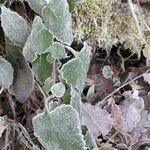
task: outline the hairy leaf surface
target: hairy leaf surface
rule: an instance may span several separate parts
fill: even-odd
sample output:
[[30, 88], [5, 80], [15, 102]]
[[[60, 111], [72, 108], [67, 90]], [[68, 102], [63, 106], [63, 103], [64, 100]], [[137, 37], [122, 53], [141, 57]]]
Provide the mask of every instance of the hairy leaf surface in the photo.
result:
[[67, 105], [61, 105], [50, 112], [38, 114], [33, 120], [34, 133], [36, 137], [38, 137], [40, 141], [44, 144], [46, 149], [51, 150], [85, 150], [85, 143], [83, 139], [83, 135], [81, 134], [80, 125], [80, 121], [77, 113], [71, 106]]
[[51, 45], [53, 40], [53, 36], [51, 35], [47, 29], [45, 29], [44, 24], [43, 26], [42, 20], [41, 18], [37, 16], [34, 20], [32, 27], [32, 30], [29, 37], [28, 38], [23, 49], [23, 53], [25, 57], [28, 61], [33, 62], [36, 58], [38, 53], [39, 55], [46, 52], [47, 48]]
[[46, 1], [47, 0], [26, 0], [30, 6], [32, 10], [33, 10], [40, 15], [42, 14], [42, 8], [47, 4]]
[[47, 58], [46, 60], [48, 54], [47, 53], [39, 55], [37, 59], [32, 63], [32, 69], [37, 79], [38, 80], [42, 82], [43, 82], [49, 77], [50, 77], [52, 70], [52, 64], [50, 64], [47, 60]]
[[82, 107], [81, 109], [81, 92], [78, 91], [78, 90], [71, 88], [71, 100], [70, 105], [74, 108], [76, 109], [79, 114], [80, 115]]
[[89, 150], [100, 150], [98, 148], [94, 137], [90, 131], [87, 131], [86, 136], [85, 134], [85, 139], [87, 147]]
[[82, 89], [83, 89], [86, 78], [87, 72], [89, 67], [90, 59], [91, 52], [90, 47], [86, 46], [84, 46], [81, 51], [77, 57], [69, 61], [65, 64], [63, 66], [61, 70], [62, 77], [65, 81], [66, 79], [67, 84], [68, 84], [72, 87], [78, 89], [76, 90], [82, 91]]
[[53, 45], [49, 47], [47, 51], [48, 51], [52, 54], [50, 55], [55, 59], [62, 59], [67, 57], [67, 54], [65, 50], [65, 46], [58, 42], [55, 42], [52, 44]]
[[56, 96], [57, 97], [62, 97], [64, 94], [66, 89], [64, 84], [60, 82], [55, 84], [51, 87], [51, 90], [52, 94]]
[[57, 39], [59, 41], [65, 44], [71, 45], [71, 44], [73, 41], [73, 37], [71, 25], [72, 23], [71, 19], [71, 15], [69, 11], [69, 7], [67, 1], [65, 0], [49, 0], [49, 4], [43, 8], [43, 18], [47, 28], [49, 29], [50, 33], [52, 33]]
[[24, 45], [24, 44], [26, 41], [29, 34], [29, 33], [26, 21], [17, 13], [12, 11], [9, 9], [8, 9], [4, 6], [2, 6], [1, 9], [2, 10], [1, 17], [1, 24], [3, 28], [5, 34], [11, 41], [15, 43]]

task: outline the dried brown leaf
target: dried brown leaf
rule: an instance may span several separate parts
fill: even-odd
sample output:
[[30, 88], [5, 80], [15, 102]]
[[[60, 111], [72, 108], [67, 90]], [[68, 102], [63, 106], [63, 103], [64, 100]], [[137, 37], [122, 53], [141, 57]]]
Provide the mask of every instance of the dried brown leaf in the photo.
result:
[[123, 115], [126, 120], [127, 124], [127, 128], [130, 133], [133, 129], [134, 128], [135, 128], [140, 121], [141, 117], [140, 116], [141, 111], [144, 109], [144, 100], [140, 97], [138, 95], [139, 92], [136, 89], [132, 94], [129, 90], [128, 94], [126, 91], [125, 95], [124, 93], [125, 99], [121, 105], [120, 106], [121, 110]]
[[127, 131], [127, 123], [123, 115], [119, 106], [114, 103], [116, 102], [112, 102], [111, 105], [111, 115], [114, 123], [114, 127], [115, 129], [120, 131], [124, 133], [125, 132]]
[[82, 125], [86, 125], [91, 132], [92, 132], [95, 137], [99, 136], [100, 134], [107, 135], [111, 130], [113, 123], [113, 122], [110, 115], [106, 110], [102, 109], [97, 105], [92, 105], [88, 103], [82, 103], [82, 111], [81, 115], [82, 121]]

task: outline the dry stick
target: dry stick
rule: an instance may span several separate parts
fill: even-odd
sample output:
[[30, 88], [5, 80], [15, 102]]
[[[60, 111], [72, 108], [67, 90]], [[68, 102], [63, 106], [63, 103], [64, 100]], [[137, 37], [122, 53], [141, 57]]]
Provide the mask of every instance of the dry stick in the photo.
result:
[[[130, 81], [124, 84], [115, 90], [110, 94], [107, 96], [101, 101], [100, 102], [98, 105], [101, 105], [105, 103], [106, 101], [107, 103], [108, 98], [109, 98], [118, 91], [122, 88], [136, 80], [142, 77], [144, 73], [143, 72], [142, 74], [138, 76]], [[150, 69], [148, 69], [145, 73], [146, 73], [150, 72]]]

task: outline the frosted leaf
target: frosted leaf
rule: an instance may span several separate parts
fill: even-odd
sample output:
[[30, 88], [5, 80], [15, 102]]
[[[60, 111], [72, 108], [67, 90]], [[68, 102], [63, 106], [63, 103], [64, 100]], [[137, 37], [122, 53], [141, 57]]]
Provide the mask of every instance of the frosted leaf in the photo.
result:
[[53, 36], [51, 35], [47, 29], [45, 29], [43, 24], [41, 18], [37, 16], [37, 18], [36, 16], [33, 22], [32, 29], [32, 30], [27, 40], [23, 49], [23, 53], [25, 57], [28, 61], [32, 62], [37, 58], [37, 54], [39, 54], [39, 55], [46, 52], [47, 48], [51, 45], [53, 40]]
[[9, 90], [10, 94], [14, 95], [16, 100], [22, 103], [24, 103], [28, 98], [33, 90], [34, 84], [34, 77], [32, 71], [29, 66], [28, 63], [24, 57], [21, 51], [9, 41], [7, 41], [6, 44], [6, 48], [7, 52], [6, 59], [12, 64], [14, 71], [14, 76], [13, 83], [9, 88]]
[[31, 8], [33, 10], [40, 15], [42, 14], [42, 10], [45, 5], [47, 4], [46, 0], [26, 0]]
[[[130, 133], [133, 129], [134, 128], [136, 127], [140, 120], [140, 116], [141, 112], [144, 108], [144, 100], [140, 97], [138, 97], [136, 91], [132, 94], [131, 93], [130, 97], [126, 97], [126, 98], [123, 103], [119, 106], [121, 109], [123, 115], [126, 120], [127, 124], [127, 128]], [[128, 95], [126, 95], [128, 96], [130, 95]]]
[[5, 88], [10, 88], [8, 87], [12, 84], [13, 80], [14, 69], [13, 69], [11, 64], [6, 60], [2, 57], [0, 55], [0, 85]]
[[52, 94], [56, 96], [57, 97], [62, 97], [64, 94], [66, 89], [64, 84], [60, 82], [55, 84], [51, 87], [51, 90]]
[[85, 139], [86, 145], [88, 149], [89, 150], [99, 150], [99, 148], [97, 146], [95, 139], [91, 133], [92, 132], [88, 131], [87, 132], [85, 136]]
[[76, 109], [80, 116], [81, 112], [81, 94], [78, 90], [71, 88], [71, 100], [70, 104], [72, 107]]
[[43, 18], [46, 26], [49, 30], [56, 38], [56, 39], [64, 44], [71, 45], [71, 44], [73, 41], [73, 36], [71, 24], [72, 24], [71, 15], [69, 11], [69, 7], [67, 1], [68, 0], [49, 0], [49, 4], [43, 8]]
[[144, 73], [143, 75], [144, 81], [148, 83], [149, 85], [150, 83], [150, 73]]
[[87, 72], [89, 67], [91, 51], [90, 47], [86, 46], [84, 46], [78, 55], [79, 56], [77, 56], [73, 59], [72, 59], [65, 64], [63, 66], [61, 70], [61, 74], [63, 79], [66, 80], [67, 84], [69, 84], [72, 88], [76, 88], [77, 90], [82, 91], [82, 89], [83, 89], [86, 78]]
[[1, 24], [3, 28], [5, 35], [13, 42], [19, 44], [24, 44], [26, 41], [29, 34], [29, 32], [27, 28], [27, 24], [25, 20], [17, 13], [12, 11], [9, 9], [8, 9], [4, 6], [2, 6], [1, 9], [2, 13], [1, 14]]
[[53, 83], [51, 78], [49, 76], [44, 82], [43, 88], [46, 93], [48, 94], [50, 91]]
[[46, 53], [44, 54], [42, 54], [39, 56], [37, 58], [32, 64], [32, 69], [34, 73], [34, 74], [39, 81], [44, 82], [47, 78], [51, 76], [52, 70], [52, 64], [50, 64], [47, 60], [47, 56], [48, 54]]
[[111, 116], [114, 124], [114, 128], [117, 130], [121, 131], [122, 132], [127, 132], [127, 123], [121, 111], [121, 110], [118, 105], [116, 105], [114, 101], [111, 103]]
[[39, 114], [33, 118], [33, 122], [34, 132], [35, 136], [41, 141], [47, 150], [85, 150], [85, 144], [82, 133], [81, 133], [79, 116], [78, 115], [76, 111], [71, 106], [67, 105], [62, 105], [52, 110], [54, 111]]
[[67, 57], [67, 54], [65, 50], [65, 46], [58, 42], [55, 42], [51, 45], [53, 46], [51, 46], [46, 50], [51, 53], [51, 56], [55, 59], [62, 59]]
[[108, 65], [106, 66], [104, 66], [102, 70], [103, 77], [105, 77], [107, 79], [111, 78], [113, 74], [113, 72], [110, 66]]
[[82, 103], [82, 111], [81, 115], [82, 121], [82, 125], [86, 125], [87, 127], [92, 133], [95, 137], [97, 137], [102, 133], [103, 135], [107, 135], [111, 130], [113, 122], [110, 116], [106, 110], [102, 109], [97, 105], [92, 105], [88, 103]]

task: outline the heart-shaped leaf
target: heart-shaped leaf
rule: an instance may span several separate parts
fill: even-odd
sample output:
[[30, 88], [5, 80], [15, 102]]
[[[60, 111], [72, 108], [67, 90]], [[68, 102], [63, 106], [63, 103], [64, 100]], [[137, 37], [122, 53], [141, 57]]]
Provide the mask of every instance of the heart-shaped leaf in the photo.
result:
[[85, 150], [85, 143], [83, 139], [83, 135], [81, 133], [79, 116], [75, 109], [68, 105], [62, 105], [52, 110], [54, 111], [42, 113], [33, 118], [33, 122], [34, 132], [35, 136], [39, 138], [40, 142], [41, 140], [43, 144], [47, 150]]

